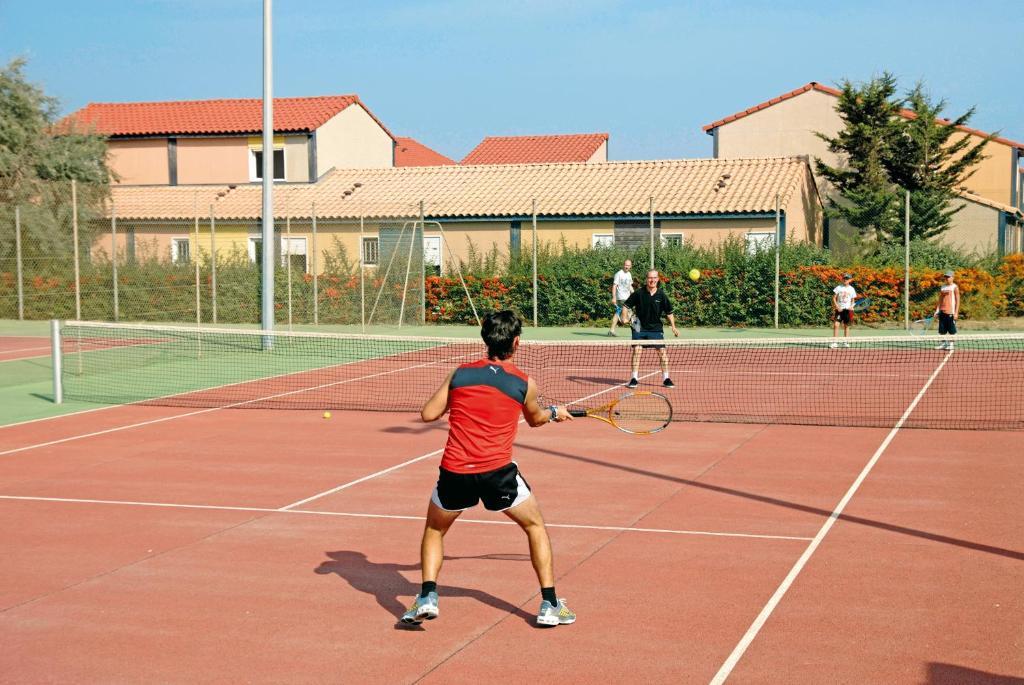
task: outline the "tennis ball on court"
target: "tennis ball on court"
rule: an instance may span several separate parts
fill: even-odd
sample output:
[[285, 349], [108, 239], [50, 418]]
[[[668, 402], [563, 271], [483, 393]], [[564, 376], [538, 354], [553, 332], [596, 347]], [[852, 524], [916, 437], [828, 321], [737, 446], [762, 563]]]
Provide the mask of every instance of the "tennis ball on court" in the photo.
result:
[[331, 417], [332, 416], [330, 411], [325, 411], [323, 414], [323, 418], [326, 419], [330, 419]]
[[701, 273], [698, 269], [694, 268], [689, 271], [689, 277], [692, 281], [696, 281], [700, 279]]

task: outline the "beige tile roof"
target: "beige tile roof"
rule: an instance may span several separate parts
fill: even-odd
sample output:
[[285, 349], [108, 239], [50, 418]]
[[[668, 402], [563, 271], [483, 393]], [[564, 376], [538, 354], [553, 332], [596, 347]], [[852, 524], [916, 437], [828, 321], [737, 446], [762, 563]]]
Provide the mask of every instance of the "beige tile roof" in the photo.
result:
[[[647, 215], [653, 195], [656, 215], [719, 214], [774, 212], [777, 193], [783, 206], [802, 185], [811, 182], [805, 157], [715, 160], [711, 159], [519, 165], [456, 166], [334, 170], [315, 184], [276, 184], [274, 202], [275, 215], [307, 216], [312, 202], [316, 203], [317, 217], [338, 218], [417, 216], [421, 200], [427, 217], [440, 218], [528, 216], [535, 197], [539, 216]], [[141, 219], [192, 218], [194, 203], [200, 207], [200, 216], [207, 216], [212, 203], [219, 218], [257, 218], [262, 210], [260, 185], [231, 186], [115, 187], [112, 193], [119, 217]]]
[[1019, 217], [1024, 216], [1024, 212], [1014, 206], [997, 202], [988, 198], [975, 194], [965, 190], [962, 190], [956, 193], [962, 199], [1008, 213]]

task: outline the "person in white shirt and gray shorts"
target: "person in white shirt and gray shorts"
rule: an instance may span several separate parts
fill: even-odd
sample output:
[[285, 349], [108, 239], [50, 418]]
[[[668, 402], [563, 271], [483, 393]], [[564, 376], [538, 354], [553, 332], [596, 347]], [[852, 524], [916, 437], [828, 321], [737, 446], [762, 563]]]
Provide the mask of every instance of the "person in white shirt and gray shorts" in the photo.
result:
[[613, 284], [611, 288], [613, 306], [615, 310], [608, 336], [616, 336], [616, 328], [620, 322], [628, 325], [630, 321], [630, 311], [623, 304], [628, 297], [633, 293], [633, 278], [630, 272], [632, 264], [630, 259], [626, 259], [621, 270], [616, 273], [613, 279]]
[[[849, 347], [849, 343], [845, 339], [849, 334], [849, 328], [853, 320], [853, 307], [856, 296], [856, 292], [852, 284], [852, 275], [848, 273], [842, 274], [843, 284], [834, 288], [832, 301], [833, 309], [833, 341], [830, 345], [831, 348], [844, 347]], [[843, 326], [844, 341], [838, 343], [838, 328], [841, 322]]]

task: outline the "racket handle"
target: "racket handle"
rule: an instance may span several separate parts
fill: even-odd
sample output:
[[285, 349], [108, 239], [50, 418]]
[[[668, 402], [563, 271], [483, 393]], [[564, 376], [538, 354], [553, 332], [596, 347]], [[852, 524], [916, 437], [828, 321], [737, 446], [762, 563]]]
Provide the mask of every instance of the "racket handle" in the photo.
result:
[[578, 409], [570, 409], [569, 414], [574, 417], [583, 417], [587, 416], [586, 410]]

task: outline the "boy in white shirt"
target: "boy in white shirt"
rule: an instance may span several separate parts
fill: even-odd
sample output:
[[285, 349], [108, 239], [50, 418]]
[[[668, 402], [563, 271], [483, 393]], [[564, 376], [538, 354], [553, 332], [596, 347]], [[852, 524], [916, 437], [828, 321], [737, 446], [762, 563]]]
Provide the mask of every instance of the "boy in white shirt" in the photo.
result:
[[612, 300], [615, 310], [608, 336], [616, 336], [616, 329], [620, 321], [624, 324], [629, 324], [629, 312], [622, 303], [633, 293], [633, 279], [630, 272], [632, 264], [630, 259], [626, 259], [621, 270], [616, 273], [613, 279], [613, 284], [611, 288]]
[[[938, 320], [938, 335], [946, 335], [955, 336], [957, 332], [956, 323], [959, 314], [960, 298], [959, 288], [954, 281], [954, 272], [950, 270], [945, 272], [946, 282], [941, 286], [935, 314]], [[953, 341], [951, 336], [950, 339], [942, 341], [935, 349], [953, 350]]]
[[[833, 339], [838, 338], [838, 325], [842, 322], [844, 333], [844, 338], [848, 337], [850, 327], [853, 317], [853, 307], [856, 296], [856, 292], [852, 285], [852, 275], [848, 273], [842, 274], [843, 284], [834, 288], [832, 301], [833, 309]], [[830, 344], [831, 349], [839, 347], [840, 343], [835, 340]], [[844, 347], [849, 347], [849, 343], [844, 340], [841, 344]]]

